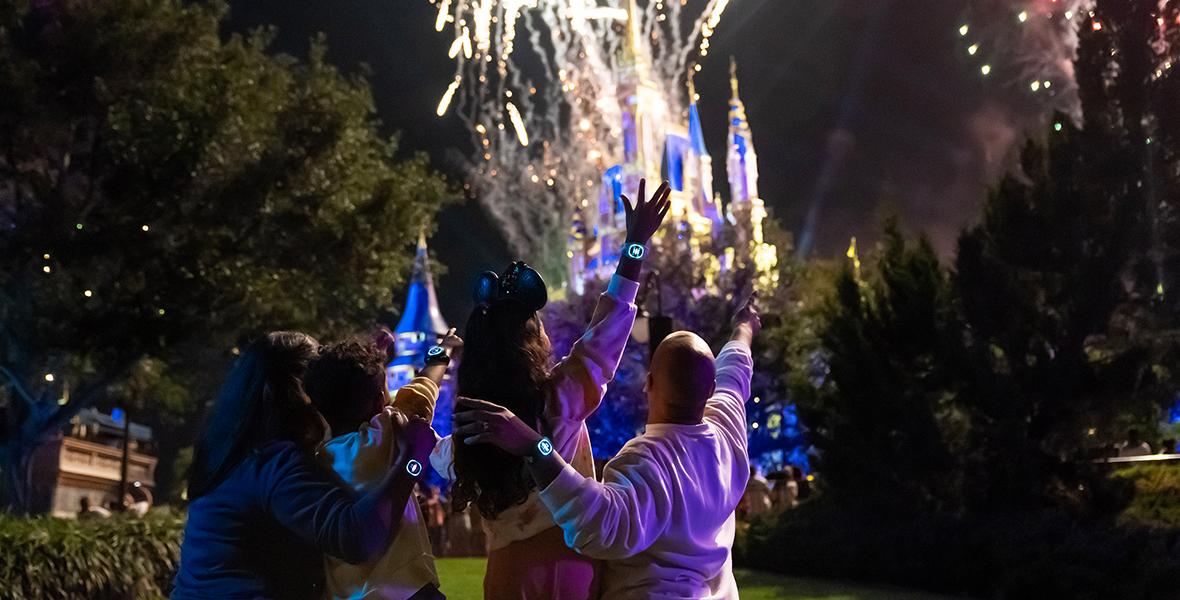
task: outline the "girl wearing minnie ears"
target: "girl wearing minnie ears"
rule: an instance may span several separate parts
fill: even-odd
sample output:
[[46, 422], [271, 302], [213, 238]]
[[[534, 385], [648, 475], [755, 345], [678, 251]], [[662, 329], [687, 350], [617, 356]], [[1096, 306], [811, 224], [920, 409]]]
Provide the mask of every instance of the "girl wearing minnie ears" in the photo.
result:
[[[648, 201], [645, 193], [646, 181], [640, 181], [637, 204], [623, 195], [628, 232], [615, 275], [599, 301], [585, 335], [573, 345], [568, 356], [549, 369], [551, 346], [538, 312], [547, 302], [546, 288], [538, 273], [520, 261], [512, 264], [500, 276], [488, 271], [477, 280], [474, 293], [475, 308], [465, 328], [464, 358], [457, 372], [458, 396], [481, 398], [507, 408], [548, 439], [550, 446], [584, 476], [594, 477], [592, 450], [585, 420], [597, 409], [621, 359], [636, 313], [635, 298], [647, 242], [660, 226], [670, 207], [668, 182], [664, 182]], [[593, 597], [594, 561], [566, 547], [561, 530], [543, 505], [525, 460], [490, 444], [472, 444], [448, 437], [438, 443], [431, 459], [436, 470], [454, 480], [452, 495], [456, 512], [474, 504], [484, 518], [489, 554], [484, 586], [485, 599], [528, 599], [580, 600]]]

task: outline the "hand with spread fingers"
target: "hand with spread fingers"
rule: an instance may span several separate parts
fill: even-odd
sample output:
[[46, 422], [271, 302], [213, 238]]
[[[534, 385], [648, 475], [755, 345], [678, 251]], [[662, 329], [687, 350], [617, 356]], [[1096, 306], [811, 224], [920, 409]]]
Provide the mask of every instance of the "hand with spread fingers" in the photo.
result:
[[456, 407], [453, 416], [454, 429], [452, 435], [467, 444], [491, 443], [512, 454], [522, 456], [530, 452], [543, 437], [522, 421], [506, 408], [483, 400], [460, 397], [456, 399]]
[[638, 190], [638, 203], [633, 203], [627, 195], [621, 195], [626, 212], [626, 218], [627, 230], [626, 243], [633, 244], [646, 245], [652, 236], [659, 228], [670, 208], [670, 187], [667, 181], [663, 182], [648, 201], [646, 194], [646, 179], [641, 179]]

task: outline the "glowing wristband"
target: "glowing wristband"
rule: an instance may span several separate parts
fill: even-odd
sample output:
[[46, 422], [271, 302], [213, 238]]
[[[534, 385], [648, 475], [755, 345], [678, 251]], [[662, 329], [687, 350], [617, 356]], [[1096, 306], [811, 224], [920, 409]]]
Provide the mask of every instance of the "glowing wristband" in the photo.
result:
[[425, 364], [429, 365], [436, 364], [449, 364], [450, 358], [446, 353], [444, 348], [440, 346], [433, 346], [426, 352]]
[[646, 253], [646, 249], [642, 244], [629, 243], [624, 246], [624, 255], [632, 259], [639, 260], [643, 259]]
[[416, 460], [412, 459], [406, 464], [406, 471], [413, 477], [417, 477], [422, 471], [422, 466], [420, 462]]
[[[546, 457], [552, 454], [554, 449], [552, 443], [547, 437], [543, 437], [536, 445], [536, 454], [538, 454], [542, 457]], [[534, 454], [529, 454], [524, 457], [529, 464], [533, 463], [536, 457]]]

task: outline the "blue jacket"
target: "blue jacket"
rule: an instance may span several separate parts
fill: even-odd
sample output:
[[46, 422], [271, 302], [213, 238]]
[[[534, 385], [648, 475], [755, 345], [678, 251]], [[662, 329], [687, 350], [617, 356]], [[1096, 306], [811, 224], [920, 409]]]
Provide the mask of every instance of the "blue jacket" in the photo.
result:
[[384, 524], [365, 523], [363, 515], [373, 513], [358, 506], [354, 492], [334, 473], [287, 442], [273, 444], [250, 454], [225, 480], [190, 505], [178, 572], [174, 583], [173, 600], [205, 599], [280, 600], [310, 598], [323, 576], [323, 553], [355, 564], [365, 561], [373, 549], [383, 547], [388, 533]]

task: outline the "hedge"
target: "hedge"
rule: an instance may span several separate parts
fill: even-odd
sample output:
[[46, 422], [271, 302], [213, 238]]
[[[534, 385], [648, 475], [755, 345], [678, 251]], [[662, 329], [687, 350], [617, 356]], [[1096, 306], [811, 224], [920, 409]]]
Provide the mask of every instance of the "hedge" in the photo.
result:
[[179, 557], [183, 531], [183, 518], [169, 509], [156, 509], [144, 517], [116, 516], [106, 520], [80, 521], [47, 517], [16, 517], [0, 513], [0, 600], [44, 599], [49, 600], [132, 600], [163, 597], [168, 589]]
[[990, 599], [1169, 600], [1180, 599], [1180, 530], [1121, 525], [1113, 522], [1082, 522], [1062, 513], [984, 517], [941, 515], [891, 515], [867, 506], [857, 509], [826, 504], [819, 500], [780, 515], [772, 515], [742, 530], [735, 547], [735, 565], [793, 575], [890, 584], [942, 593]]
[[1123, 522], [1164, 527], [1180, 527], [1180, 464], [1166, 464], [1143, 465], [1115, 472], [1115, 476], [1133, 481], [1135, 488], [1135, 498], [1122, 514]]

